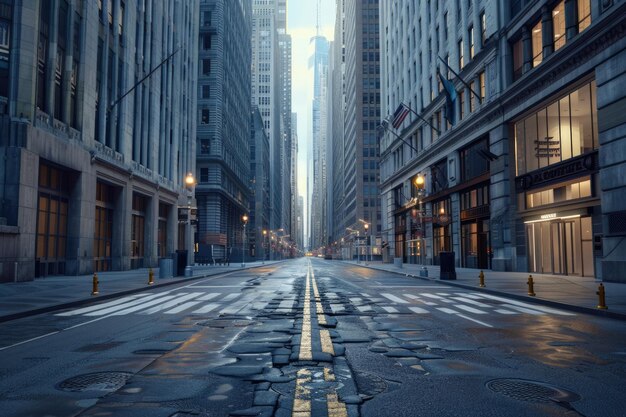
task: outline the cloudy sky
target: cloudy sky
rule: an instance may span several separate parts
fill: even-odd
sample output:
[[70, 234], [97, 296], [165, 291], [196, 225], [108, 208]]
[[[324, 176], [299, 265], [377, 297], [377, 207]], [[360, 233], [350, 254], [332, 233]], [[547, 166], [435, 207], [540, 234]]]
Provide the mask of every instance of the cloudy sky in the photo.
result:
[[[311, 137], [311, 105], [313, 94], [313, 86], [312, 73], [308, 67], [308, 61], [313, 52], [310, 42], [311, 38], [316, 35], [317, 0], [288, 0], [288, 12], [287, 31], [292, 37], [292, 111], [298, 113], [298, 129], [299, 145], [298, 168], [298, 182], [299, 194], [306, 197], [306, 167], [308, 144]], [[335, 8], [335, 0], [319, 0], [319, 11], [320, 33], [329, 40], [333, 39]], [[309, 216], [305, 211], [305, 220]], [[309, 205], [305, 200], [305, 206]]]

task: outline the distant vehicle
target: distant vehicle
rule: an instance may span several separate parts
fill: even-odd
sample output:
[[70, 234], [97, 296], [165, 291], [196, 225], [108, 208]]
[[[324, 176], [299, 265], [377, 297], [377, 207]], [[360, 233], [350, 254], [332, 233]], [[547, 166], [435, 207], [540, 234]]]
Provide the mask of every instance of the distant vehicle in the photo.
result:
[[313, 256], [313, 253], [309, 251], [310, 252], [306, 252], [305, 256], [309, 257]]

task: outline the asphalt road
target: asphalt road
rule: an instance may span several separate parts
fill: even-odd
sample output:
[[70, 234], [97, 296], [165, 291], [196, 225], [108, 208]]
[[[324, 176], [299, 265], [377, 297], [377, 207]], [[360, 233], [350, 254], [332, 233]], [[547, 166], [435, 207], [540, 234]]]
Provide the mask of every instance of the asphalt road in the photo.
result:
[[626, 322], [564, 311], [335, 262], [312, 259], [300, 259], [281, 264], [237, 272], [67, 310], [0, 324], [0, 416], [256, 416], [378, 416], [626, 416]]

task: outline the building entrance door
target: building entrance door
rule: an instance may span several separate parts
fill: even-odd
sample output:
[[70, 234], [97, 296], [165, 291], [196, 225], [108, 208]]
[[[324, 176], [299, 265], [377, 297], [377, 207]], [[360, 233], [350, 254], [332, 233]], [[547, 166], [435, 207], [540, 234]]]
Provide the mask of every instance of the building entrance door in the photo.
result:
[[592, 264], [592, 254], [583, 253], [583, 246], [585, 242], [581, 233], [581, 223], [584, 228], [590, 222], [590, 218], [579, 218], [527, 224], [527, 230], [530, 268], [530, 272], [563, 275], [588, 275], [589, 268], [585, 268], [585, 274], [582, 267], [586, 263]]

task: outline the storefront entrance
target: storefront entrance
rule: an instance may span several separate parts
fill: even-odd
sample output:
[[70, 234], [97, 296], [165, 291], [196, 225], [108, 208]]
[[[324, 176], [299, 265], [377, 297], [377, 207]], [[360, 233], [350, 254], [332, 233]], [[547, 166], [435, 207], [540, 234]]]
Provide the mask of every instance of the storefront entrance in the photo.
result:
[[530, 223], [526, 224], [529, 254], [529, 266], [530, 272], [550, 274], [588, 276], [594, 276], [593, 259], [592, 226], [591, 217], [576, 217], [572, 218]]

